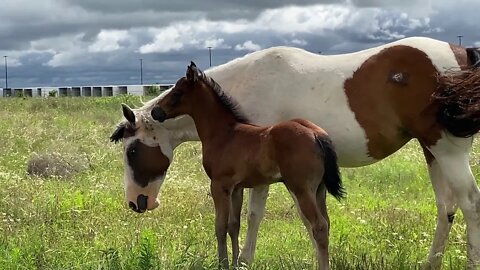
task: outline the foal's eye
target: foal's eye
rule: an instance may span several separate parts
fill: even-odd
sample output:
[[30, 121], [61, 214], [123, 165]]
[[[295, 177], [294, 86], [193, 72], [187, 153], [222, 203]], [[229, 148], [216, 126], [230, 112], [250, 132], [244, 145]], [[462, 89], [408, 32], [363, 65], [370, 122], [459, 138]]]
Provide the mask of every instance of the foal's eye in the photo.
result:
[[173, 95], [174, 98], [179, 98], [184, 94], [181, 92], [174, 92]]

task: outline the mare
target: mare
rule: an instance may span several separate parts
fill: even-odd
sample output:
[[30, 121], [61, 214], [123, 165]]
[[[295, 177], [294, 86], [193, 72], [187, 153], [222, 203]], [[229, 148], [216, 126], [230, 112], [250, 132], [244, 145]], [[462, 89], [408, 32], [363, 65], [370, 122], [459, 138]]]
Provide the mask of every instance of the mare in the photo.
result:
[[[353, 53], [337, 55], [320, 55], [296, 48], [286, 47], [275, 47], [255, 52], [210, 69], [204, 72], [222, 86], [231, 98], [236, 101], [251, 123], [259, 125], [269, 125], [293, 118], [305, 118], [320, 126], [328, 133], [336, 148], [339, 165], [345, 167], [365, 166], [379, 161], [394, 153], [414, 137], [422, 146], [435, 196], [437, 211], [437, 222], [433, 241], [425, 265], [429, 268], [439, 268], [457, 208], [462, 210], [466, 222], [468, 267], [480, 266], [480, 193], [469, 165], [469, 157], [473, 136], [479, 130], [480, 72], [477, 68], [480, 55], [476, 50], [425, 37], [411, 37]], [[127, 201], [133, 209], [141, 212], [155, 207], [159, 189], [173, 156], [173, 149], [183, 142], [200, 140], [191, 117], [183, 116], [155, 124], [150, 114], [155, 105], [170, 91], [166, 92], [135, 110], [124, 109], [125, 120], [120, 123], [111, 139], [117, 141], [123, 139], [125, 167], [124, 177]], [[269, 186], [250, 189], [245, 243], [239, 257], [246, 262], [253, 261], [259, 225], [264, 215]]]
[[277, 182], [283, 182], [291, 194], [316, 249], [319, 269], [328, 269], [328, 238], [329, 224], [326, 206], [326, 190], [338, 199], [343, 197], [344, 193], [337, 163], [337, 157], [332, 144], [326, 132], [308, 120], [295, 119], [264, 127], [249, 124], [238, 109], [235, 104], [214, 80], [208, 77], [191, 62], [187, 69], [186, 76], [178, 80], [174, 87], [157, 105], [152, 112], [153, 118], [160, 122], [185, 114], [193, 117], [202, 146], [203, 166], [211, 181], [211, 192], [215, 207], [215, 226], [218, 248], [219, 265], [228, 268], [228, 262], [226, 238], [227, 232], [231, 236], [233, 256], [233, 266], [236, 267], [239, 253], [238, 235], [239, 233], [243, 188], [268, 185]]

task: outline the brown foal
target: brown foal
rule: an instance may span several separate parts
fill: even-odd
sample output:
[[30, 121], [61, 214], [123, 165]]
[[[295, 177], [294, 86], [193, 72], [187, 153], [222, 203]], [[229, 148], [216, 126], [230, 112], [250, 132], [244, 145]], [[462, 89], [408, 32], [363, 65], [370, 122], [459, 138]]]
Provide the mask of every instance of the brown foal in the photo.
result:
[[178, 80], [175, 86], [152, 110], [152, 117], [160, 122], [186, 113], [193, 118], [202, 144], [203, 166], [211, 181], [211, 191], [215, 207], [215, 226], [220, 267], [229, 268], [226, 236], [228, 231], [232, 241], [233, 265], [237, 266], [239, 249], [238, 239], [243, 189], [282, 181], [291, 193], [316, 250], [319, 269], [329, 269], [328, 242], [329, 220], [326, 207], [326, 190], [338, 199], [343, 197], [344, 193], [337, 163], [337, 158], [332, 144], [325, 131], [311, 122], [303, 119], [295, 119], [264, 128], [250, 124], [241, 114], [233, 101], [224, 93], [219, 85], [196, 67], [193, 61], [187, 69], [186, 76]]

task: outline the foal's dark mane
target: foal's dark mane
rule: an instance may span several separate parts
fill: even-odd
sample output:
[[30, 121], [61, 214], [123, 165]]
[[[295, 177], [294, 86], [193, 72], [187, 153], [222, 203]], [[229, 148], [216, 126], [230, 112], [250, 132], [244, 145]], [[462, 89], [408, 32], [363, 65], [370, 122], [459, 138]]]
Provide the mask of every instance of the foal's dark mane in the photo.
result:
[[218, 98], [220, 102], [228, 111], [232, 113], [236, 121], [241, 122], [239, 123], [249, 124], [250, 122], [243, 112], [242, 112], [238, 103], [229, 95], [228, 95], [214, 79], [208, 76], [202, 71], [198, 70], [198, 78], [203, 82], [215, 93]]

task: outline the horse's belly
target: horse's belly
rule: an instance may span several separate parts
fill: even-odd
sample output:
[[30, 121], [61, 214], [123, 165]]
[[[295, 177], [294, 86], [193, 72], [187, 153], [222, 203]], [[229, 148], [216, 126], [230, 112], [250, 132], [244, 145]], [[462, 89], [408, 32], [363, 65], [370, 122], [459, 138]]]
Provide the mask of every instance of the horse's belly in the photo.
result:
[[[365, 132], [356, 119], [354, 114], [350, 108], [342, 85], [343, 81], [337, 78], [331, 78], [330, 84], [326, 78], [321, 85], [314, 85], [318, 80], [313, 80], [311, 85], [300, 86], [300, 82], [290, 77], [290, 81], [285, 81], [274, 91], [257, 90], [253, 88], [268, 89], [257, 82], [255, 86], [247, 87], [249, 91], [238, 97], [242, 107], [247, 116], [254, 124], [263, 125], [271, 125], [286, 120], [297, 118], [307, 119], [326, 130], [335, 145], [340, 167], [353, 167], [367, 165], [379, 161], [368, 155], [368, 141]], [[289, 88], [287, 90], [280, 88]]]

